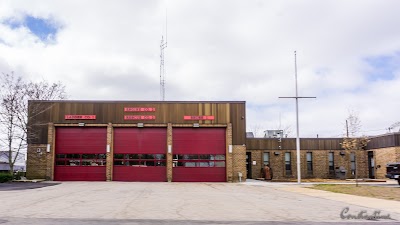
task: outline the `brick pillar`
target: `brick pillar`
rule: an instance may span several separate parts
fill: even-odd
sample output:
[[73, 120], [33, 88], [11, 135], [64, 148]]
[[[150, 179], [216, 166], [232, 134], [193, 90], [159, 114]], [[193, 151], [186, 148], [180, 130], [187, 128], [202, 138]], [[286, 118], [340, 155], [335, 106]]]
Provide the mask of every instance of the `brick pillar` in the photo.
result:
[[227, 182], [233, 182], [233, 175], [234, 177], [233, 170], [233, 153], [231, 152], [229, 152], [229, 146], [231, 146], [233, 152], [232, 139], [232, 125], [230, 122], [227, 126], [226, 131], [226, 178]]
[[106, 149], [110, 151], [106, 153], [106, 180], [108, 181], [112, 181], [113, 169], [113, 128], [112, 123], [109, 123], [107, 127], [107, 144]]
[[28, 157], [27, 162], [27, 173], [26, 175], [28, 179], [49, 179], [47, 174], [48, 172], [47, 167], [48, 169], [48, 158], [46, 152], [46, 150], [47, 144], [29, 144], [29, 146], [27, 150]]
[[244, 183], [247, 178], [246, 158], [246, 146], [240, 145], [234, 145], [233, 148], [233, 158], [232, 156], [233, 164], [233, 182], [239, 182], [239, 172], [242, 173], [242, 183], [243, 181]]
[[363, 150], [356, 150], [356, 161], [357, 165], [358, 179], [363, 178], [369, 178], [369, 173], [368, 160], [368, 156], [367, 151]]
[[53, 123], [49, 123], [48, 126], [48, 138], [47, 144], [50, 145], [50, 152], [47, 152], [47, 145], [46, 148], [46, 172], [46, 180], [54, 180], [54, 172], [55, 152], [55, 146], [54, 148], [55, 142], [55, 128]]
[[166, 163], [167, 169], [167, 181], [170, 182], [172, 181], [173, 172], [172, 174], [173, 166], [173, 157], [172, 150], [171, 153], [168, 153], [168, 146], [171, 146], [171, 151], [172, 149], [173, 151], [172, 140], [173, 142], [172, 131], [172, 124], [170, 123], [168, 123], [167, 132], [167, 144], [166, 155], [167, 165]]
[[400, 160], [400, 147], [395, 147], [395, 162], [399, 162]]

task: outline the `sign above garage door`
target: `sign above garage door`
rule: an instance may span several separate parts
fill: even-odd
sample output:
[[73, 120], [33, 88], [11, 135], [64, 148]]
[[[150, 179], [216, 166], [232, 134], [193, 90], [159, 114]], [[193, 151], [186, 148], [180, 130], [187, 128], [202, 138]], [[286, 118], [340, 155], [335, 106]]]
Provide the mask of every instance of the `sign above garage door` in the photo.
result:
[[96, 119], [96, 115], [65, 115], [65, 119], [68, 120], [94, 120]]
[[214, 120], [215, 117], [213, 116], [184, 116], [184, 120]]
[[157, 110], [153, 107], [125, 107], [124, 110], [124, 112], [154, 112]]

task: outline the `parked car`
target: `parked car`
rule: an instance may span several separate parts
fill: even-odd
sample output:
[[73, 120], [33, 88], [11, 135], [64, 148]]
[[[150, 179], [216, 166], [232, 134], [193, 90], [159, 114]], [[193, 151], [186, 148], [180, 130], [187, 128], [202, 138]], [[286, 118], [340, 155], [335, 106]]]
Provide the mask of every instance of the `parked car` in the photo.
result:
[[397, 163], [388, 163], [386, 167], [386, 177], [388, 178], [397, 180], [400, 186], [400, 162], [395, 162]]

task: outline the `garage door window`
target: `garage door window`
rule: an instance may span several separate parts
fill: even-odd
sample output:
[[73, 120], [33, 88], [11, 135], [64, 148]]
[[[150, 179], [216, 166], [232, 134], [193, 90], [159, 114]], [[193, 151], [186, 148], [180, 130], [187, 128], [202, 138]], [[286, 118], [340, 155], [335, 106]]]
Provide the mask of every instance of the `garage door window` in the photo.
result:
[[106, 154], [57, 154], [56, 157], [56, 165], [61, 166], [105, 166], [106, 164]]
[[114, 165], [117, 166], [166, 166], [166, 159], [165, 154], [114, 154]]
[[225, 155], [220, 155], [200, 154], [181, 154], [177, 155], [178, 154], [174, 155], [173, 166], [176, 167], [225, 167]]

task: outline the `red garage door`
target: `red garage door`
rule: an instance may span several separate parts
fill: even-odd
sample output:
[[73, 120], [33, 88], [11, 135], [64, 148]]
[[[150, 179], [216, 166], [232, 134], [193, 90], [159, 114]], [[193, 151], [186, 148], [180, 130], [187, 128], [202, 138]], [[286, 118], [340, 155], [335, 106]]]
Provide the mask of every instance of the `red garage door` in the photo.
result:
[[69, 127], [56, 127], [55, 162], [55, 169], [54, 180], [61, 181], [106, 181], [106, 128]]
[[226, 177], [225, 159], [226, 151], [226, 143], [225, 128], [174, 128], [173, 131], [173, 181], [184, 182], [226, 182]]
[[113, 179], [115, 181], [134, 181], [157, 182], [162, 182], [167, 180], [166, 175], [166, 164], [167, 132], [166, 128], [114, 128], [114, 156]]

